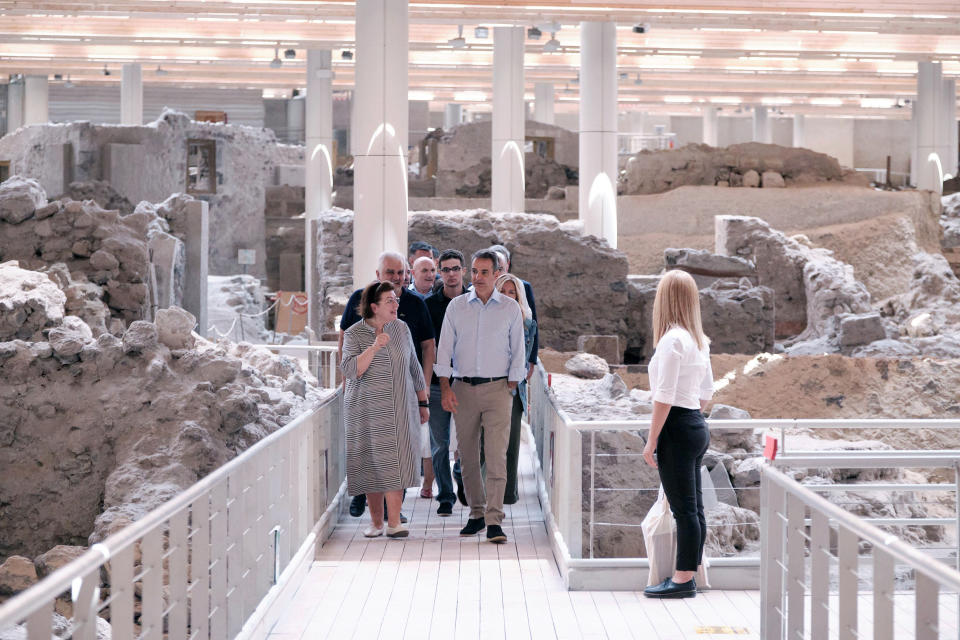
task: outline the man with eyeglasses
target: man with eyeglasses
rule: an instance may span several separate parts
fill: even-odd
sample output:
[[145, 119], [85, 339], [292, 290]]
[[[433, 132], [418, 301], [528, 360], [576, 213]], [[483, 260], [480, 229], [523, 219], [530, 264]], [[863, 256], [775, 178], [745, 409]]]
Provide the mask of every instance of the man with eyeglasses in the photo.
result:
[[[391, 283], [399, 300], [398, 318], [406, 322], [410, 330], [418, 360], [422, 368], [426, 380], [431, 377], [436, 355], [436, 347], [433, 324], [423, 299], [406, 289], [403, 284], [406, 271], [404, 258], [401, 253], [386, 251], [379, 256], [376, 274], [378, 281]], [[363, 290], [362, 288], [354, 292], [348, 301], [341, 318], [338, 347], [338, 362], [342, 357], [344, 331], [360, 320], [358, 308]], [[352, 516], [359, 517], [363, 514], [366, 504], [365, 496], [361, 494], [352, 499], [349, 511]], [[401, 522], [407, 521], [401, 514]]]
[[[442, 397], [439, 379], [434, 374], [430, 380], [429, 410], [430, 437], [433, 468], [439, 491], [437, 497], [439, 504], [437, 514], [442, 517], [452, 516], [452, 507], [457, 498], [453, 490], [449, 455], [451, 413], [442, 408]], [[449, 249], [442, 252], [439, 259], [441, 278], [444, 286], [426, 298], [426, 305], [431, 317], [435, 336], [439, 337], [447, 307], [454, 298], [468, 292], [463, 283], [463, 253], [454, 249]]]

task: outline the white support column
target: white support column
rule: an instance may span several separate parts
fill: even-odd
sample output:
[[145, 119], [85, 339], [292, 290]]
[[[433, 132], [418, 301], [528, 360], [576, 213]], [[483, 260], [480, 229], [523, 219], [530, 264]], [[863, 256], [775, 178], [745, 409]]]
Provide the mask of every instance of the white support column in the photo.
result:
[[716, 106], [704, 107], [702, 119], [702, 142], [715, 148], [718, 144], [718, 110]]
[[332, 157], [333, 152], [332, 101], [332, 55], [330, 50], [307, 50], [307, 76], [304, 120], [305, 132], [305, 226], [304, 283], [308, 301], [308, 324], [314, 331], [319, 332], [319, 283], [316, 277], [315, 222], [323, 212], [332, 207], [332, 180], [336, 159]]
[[555, 93], [553, 83], [536, 83], [535, 86], [534, 120], [542, 123], [551, 124], [555, 124]]
[[297, 144], [305, 140], [305, 98], [300, 96], [290, 98], [286, 103], [287, 128], [286, 135], [286, 141], [292, 144]]
[[583, 224], [583, 234], [604, 238], [612, 247], [617, 248], [617, 189], [618, 167], [617, 144], [617, 111], [616, 24], [611, 22], [581, 22], [581, 34], [579, 168], [579, 217]]
[[770, 123], [766, 106], [756, 105], [753, 108], [753, 134], [752, 141], [770, 144], [772, 140]]
[[525, 168], [524, 157], [525, 135], [524, 68], [524, 41], [525, 31], [523, 27], [494, 27], [492, 142], [492, 166], [491, 209], [495, 212], [523, 212], [525, 208]]
[[143, 92], [142, 69], [140, 63], [130, 63], [122, 65], [121, 88], [121, 125], [143, 125]]
[[23, 110], [24, 104], [24, 84], [22, 80], [8, 84], [7, 93], [7, 133], [12, 132], [24, 125], [24, 114]]
[[405, 256], [408, 235], [407, 212], [408, 76], [408, 0], [358, 0], [356, 6], [356, 52], [353, 132], [351, 136], [354, 161], [354, 283], [357, 288], [374, 279], [379, 254], [386, 250], [398, 251]]
[[943, 78], [940, 98], [941, 109], [939, 120], [943, 125], [943, 151], [941, 155], [944, 173], [956, 178], [958, 171], [958, 125], [956, 103], [956, 80], [952, 78]]
[[938, 193], [942, 191], [942, 159], [940, 155], [943, 149], [940, 142], [943, 132], [943, 128], [938, 121], [938, 114], [942, 110], [940, 96], [942, 85], [942, 67], [940, 63], [918, 62], [917, 91], [917, 99], [915, 103], [916, 133], [915, 145], [916, 149], [916, 185], [918, 189], [930, 190]]
[[793, 133], [792, 140], [792, 146], [795, 148], [803, 147], [805, 144], [805, 114], [794, 114], [793, 118], [792, 129]]
[[443, 127], [444, 131], [449, 131], [454, 127], [462, 123], [463, 114], [462, 105], [455, 103], [449, 103], [445, 105], [444, 116], [444, 123]]
[[48, 102], [49, 98], [49, 88], [47, 76], [35, 75], [25, 76], [23, 108], [23, 125], [38, 124], [46, 124], [49, 120]]

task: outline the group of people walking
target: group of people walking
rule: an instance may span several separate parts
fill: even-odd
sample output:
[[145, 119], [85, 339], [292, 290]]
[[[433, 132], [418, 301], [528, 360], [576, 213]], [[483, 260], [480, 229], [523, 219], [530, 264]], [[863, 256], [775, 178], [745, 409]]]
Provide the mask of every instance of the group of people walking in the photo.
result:
[[[436, 480], [439, 517], [450, 516], [458, 499], [469, 508], [469, 518], [459, 534], [467, 537], [486, 531], [486, 538], [493, 543], [506, 543], [503, 506], [518, 501], [517, 474], [522, 415], [526, 407], [526, 385], [537, 359], [539, 333], [532, 285], [510, 273], [510, 252], [500, 244], [475, 252], [468, 262], [458, 249], [438, 251], [425, 242], [414, 242], [406, 256], [386, 251], [379, 258], [375, 281], [351, 295], [341, 320], [340, 341], [347, 457], [347, 482], [352, 515], [359, 517], [369, 504], [371, 520], [363, 535], [401, 538], [409, 535], [401, 509], [405, 489], [417, 485], [423, 472], [422, 497], [433, 497], [432, 486]], [[666, 580], [645, 590], [648, 597], [691, 597], [696, 594], [695, 573], [702, 564], [706, 530], [699, 470], [710, 439], [703, 411], [713, 392], [708, 339], [702, 331], [698, 289], [692, 277], [683, 271], [670, 271], [660, 280], [653, 309], [656, 350], [648, 365], [654, 411], [643, 458], [659, 471], [662, 487], [677, 523], [676, 571]], [[450, 457], [453, 437], [458, 460], [451, 470]]]
[[[376, 281], [352, 294], [341, 320], [341, 368], [345, 381], [344, 396], [347, 454], [347, 482], [352, 514], [359, 517], [368, 503], [372, 522], [365, 532], [367, 536], [407, 537], [401, 506], [404, 489], [418, 484], [420, 463], [425, 481], [420, 496], [431, 497], [433, 480], [438, 484], [438, 516], [451, 516], [458, 497], [471, 511], [461, 535], [470, 536], [484, 531], [491, 542], [506, 543], [503, 505], [518, 501], [517, 476], [522, 415], [526, 404], [526, 385], [537, 357], [537, 330], [535, 304], [531, 285], [510, 272], [510, 252], [500, 244], [476, 252], [468, 262], [456, 248], [438, 252], [423, 242], [412, 243], [407, 258], [389, 251], [379, 256]], [[454, 422], [458, 456], [453, 470], [450, 463], [451, 427]], [[469, 267], [470, 285], [464, 278]]]

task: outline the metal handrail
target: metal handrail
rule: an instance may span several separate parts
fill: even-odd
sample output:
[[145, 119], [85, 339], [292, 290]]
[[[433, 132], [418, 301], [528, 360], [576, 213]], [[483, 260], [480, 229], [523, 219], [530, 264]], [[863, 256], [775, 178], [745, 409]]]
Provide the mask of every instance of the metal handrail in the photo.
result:
[[[288, 473], [309, 482], [323, 482], [324, 478], [316, 474], [321, 471], [326, 476], [326, 495], [321, 495], [323, 486], [290, 487], [296, 498], [303, 498], [291, 507], [307, 510], [305, 522], [294, 513], [288, 514], [297, 524], [298, 531], [284, 531], [291, 539], [283, 541], [288, 547], [285, 560], [290, 561], [323, 517], [331, 517], [327, 503], [338, 503], [343, 490], [342, 440], [335, 425], [329, 424], [329, 432], [317, 442], [313, 427], [320, 416], [337, 415], [340, 393], [335, 392], [313, 409], [301, 415], [282, 428], [264, 438], [187, 489], [143, 517], [96, 544], [79, 557], [55, 571], [35, 585], [0, 605], [0, 630], [27, 621], [29, 638], [49, 637], [53, 602], [64, 592], [72, 590], [75, 610], [81, 613], [80, 626], [95, 624], [98, 608], [94, 593], [99, 589], [100, 569], [109, 563], [120, 565], [113, 568], [114, 579], [125, 564], [124, 574], [131, 584], [111, 584], [111, 621], [114, 625], [114, 638], [125, 639], [128, 634], [115, 632], [119, 624], [112, 605], [117, 591], [126, 591], [127, 611], [132, 612], [134, 545], [143, 544], [143, 565], [147, 565], [147, 539], [152, 538], [161, 551], [165, 525], [170, 521], [170, 546], [173, 547], [173, 522], [177, 518], [184, 529], [184, 542], [192, 536], [185, 534], [189, 515], [196, 521], [199, 505], [199, 513], [227, 517], [227, 513], [213, 514], [206, 510], [208, 496], [213, 502], [212, 491], [221, 491], [223, 509], [228, 508], [230, 497], [235, 501], [244, 497], [232, 488], [228, 498], [226, 483], [244, 473], [248, 474], [247, 479], [256, 479], [256, 465], [265, 463], [263, 455], [275, 449], [291, 453], [300, 452], [303, 458], [301, 467], [296, 468], [286, 459]], [[142, 580], [149, 571], [160, 571], [156, 584], [160, 585], [167, 569], [158, 549], [155, 557], [161, 563], [145, 569], [138, 578]], [[189, 584], [184, 587], [183, 599], [207, 568], [198, 573], [194, 566]], [[242, 620], [231, 619], [230, 635], [234, 636], [250, 615], [244, 615]], [[192, 526], [210, 534], [212, 539], [216, 533], [212, 527], [207, 532], [206, 523], [193, 521]], [[158, 587], [151, 594], [162, 601], [152, 603], [155, 611], [162, 605], [163, 595]], [[85, 631], [74, 629], [74, 637], [86, 637], [92, 627], [87, 626]], [[264, 485], [250, 485], [249, 491], [265, 492], [270, 490]], [[304, 442], [283, 442], [301, 431]], [[132, 630], [132, 620], [122, 621], [122, 628]], [[186, 624], [186, 605], [182, 602], [182, 622]], [[314, 451], [303, 450], [308, 443], [315, 443]], [[222, 553], [228, 567], [231, 561], [224, 549]], [[147, 637], [160, 637], [155, 627]], [[328, 445], [323, 453], [318, 446], [324, 441]], [[257, 550], [262, 553], [264, 542], [260, 539]], [[273, 580], [281, 568], [273, 566]], [[169, 638], [190, 636], [179, 636], [171, 629]], [[242, 525], [249, 529], [255, 527], [254, 522]], [[246, 514], [248, 518], [258, 518], [261, 514]], [[148, 597], [145, 585], [143, 595], [144, 601]], [[215, 603], [211, 610], [226, 603]], [[241, 540], [233, 539], [234, 545], [239, 545]], [[225, 547], [229, 541], [219, 540]], [[173, 563], [170, 559], [172, 579]]]
[[832, 529], [836, 529], [836, 558], [839, 568], [839, 584], [840, 638], [857, 637], [857, 571], [860, 542], [870, 543], [874, 562], [873, 583], [874, 638], [893, 638], [893, 604], [892, 597], [894, 570], [897, 563], [913, 568], [916, 576], [916, 638], [937, 638], [938, 593], [943, 587], [960, 593], [960, 572], [930, 558], [901, 540], [841, 508], [767, 464], [761, 468], [762, 523], [761, 580], [761, 635], [765, 640], [806, 637], [807, 561], [811, 562], [810, 577], [812, 602], [809, 607], [810, 638], [829, 637], [828, 592]]

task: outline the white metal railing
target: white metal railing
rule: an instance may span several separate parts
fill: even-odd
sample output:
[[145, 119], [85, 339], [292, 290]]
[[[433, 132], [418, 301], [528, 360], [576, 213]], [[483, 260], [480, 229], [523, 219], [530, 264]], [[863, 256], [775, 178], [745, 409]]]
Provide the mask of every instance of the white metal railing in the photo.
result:
[[[574, 421], [560, 408], [543, 369], [539, 367], [530, 382], [530, 407], [528, 419], [534, 441], [541, 480], [541, 499], [547, 521], [553, 533], [554, 550], [570, 588], [636, 588], [638, 581], [646, 580], [647, 558], [594, 558], [594, 534], [602, 527], [639, 528], [639, 522], [607, 522], [596, 517], [595, 507], [599, 493], [605, 491], [656, 492], [658, 486], [600, 487], [595, 481], [598, 458], [615, 457], [629, 464], [644, 465], [639, 452], [597, 453], [597, 440], [606, 432], [633, 432], [644, 437], [649, 428], [650, 420]], [[955, 474], [955, 482], [934, 487], [926, 484], [902, 482], [864, 484], [844, 483], [810, 486], [813, 491], [871, 491], [908, 492], [939, 491], [960, 497], [960, 476], [956, 475], [956, 463], [960, 454], [941, 451], [795, 451], [790, 436], [820, 430], [875, 431], [879, 432], [921, 428], [950, 431], [960, 430], [960, 420], [920, 419], [752, 419], [748, 420], [709, 420], [712, 436], [746, 431], [760, 444], [764, 433], [778, 434], [782, 452], [776, 463], [784, 466], [835, 469], [924, 467], [929, 468], [950, 468]], [[736, 557], [711, 558], [711, 583], [732, 588], [758, 588], [760, 555], [741, 555]], [[960, 532], [960, 506], [958, 502], [957, 517], [910, 518], [897, 516], [867, 519], [871, 523], [887, 526], [956, 526]], [[759, 493], [760, 487], [733, 487], [738, 498], [748, 492]], [[745, 522], [738, 526], [756, 526], [755, 522]], [[950, 547], [959, 554], [960, 547]]]
[[[873, 559], [868, 579], [872, 593], [872, 637], [878, 640], [891, 640], [900, 633], [894, 623], [895, 571], [898, 565], [908, 567], [914, 579], [912, 625], [899, 625], [913, 628], [915, 638], [921, 640], [957, 636], [957, 628], [947, 629], [940, 619], [940, 593], [960, 594], [960, 573], [825, 499], [769, 465], [762, 467], [761, 499], [762, 530], [761, 573], [761, 637], [765, 640], [836, 637], [848, 640], [864, 636], [858, 629], [858, 585], [861, 570], [861, 550], [867, 547]], [[836, 596], [832, 595], [831, 583], [836, 583]]]
[[80, 640], [96, 638], [98, 617], [109, 621], [113, 640], [144, 639], [189, 640], [264, 637], [271, 624], [271, 604], [289, 596], [313, 559], [314, 550], [333, 529], [345, 489], [345, 466], [340, 393], [333, 393], [320, 405], [259, 442], [182, 493], [134, 523], [91, 547], [85, 554], [0, 606], [0, 636], [13, 625], [25, 625], [28, 640], [50, 640], [55, 608], [72, 607], [71, 637]]
[[322, 387], [332, 389], [338, 386], [338, 374], [339, 368], [337, 358], [338, 347], [336, 342], [325, 342], [317, 344], [261, 344], [257, 345], [279, 354], [306, 359], [307, 367], [311, 374], [315, 376]]

